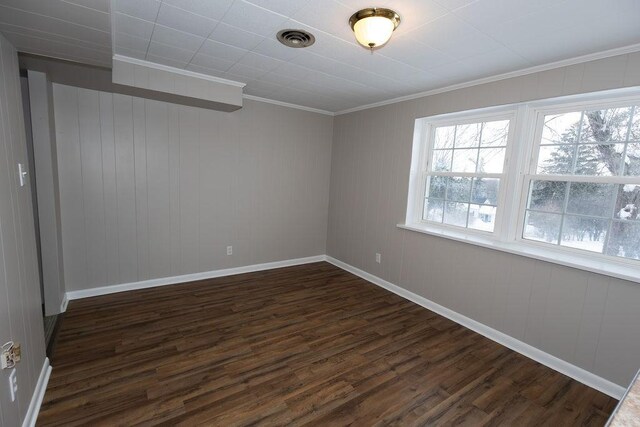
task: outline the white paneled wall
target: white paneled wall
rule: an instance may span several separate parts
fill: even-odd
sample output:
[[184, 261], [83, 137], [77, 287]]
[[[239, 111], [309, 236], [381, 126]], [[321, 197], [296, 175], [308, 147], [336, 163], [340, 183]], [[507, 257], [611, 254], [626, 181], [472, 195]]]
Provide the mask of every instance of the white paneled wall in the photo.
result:
[[[66, 285], [68, 291], [324, 254], [327, 226], [332, 130], [332, 117], [247, 100], [243, 109], [231, 114], [54, 84], [54, 97], [59, 169], [63, 247]], [[227, 245], [233, 245], [233, 255], [226, 256]]]
[[21, 187], [18, 180], [18, 162], [27, 165], [27, 152], [20, 86], [17, 51], [0, 34], [0, 346], [11, 339], [22, 344], [22, 360], [16, 367], [16, 374], [19, 387], [16, 402], [10, 402], [8, 379], [11, 370], [0, 370], [0, 426], [19, 426], [24, 419], [45, 360], [45, 348], [32, 202], [29, 184]]
[[[456, 111], [592, 91], [640, 85], [640, 52], [547, 71], [339, 116], [335, 117], [327, 254], [413, 292], [625, 387], [640, 367], [640, 285], [574, 269], [397, 228], [405, 219], [414, 122], [416, 118]], [[375, 263], [376, 252], [382, 253], [382, 264]]]

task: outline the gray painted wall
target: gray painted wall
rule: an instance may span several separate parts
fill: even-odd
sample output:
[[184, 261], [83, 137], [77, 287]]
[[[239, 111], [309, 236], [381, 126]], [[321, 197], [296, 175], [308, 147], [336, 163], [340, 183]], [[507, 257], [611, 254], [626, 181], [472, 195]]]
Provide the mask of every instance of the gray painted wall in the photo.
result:
[[[227, 113], [54, 84], [54, 104], [57, 139], [65, 280], [68, 291], [324, 254], [326, 244], [333, 117], [247, 100], [240, 111]], [[233, 245], [233, 255], [226, 256], [227, 245]]]
[[32, 138], [37, 200], [38, 229], [40, 240], [40, 247], [43, 295], [46, 315], [59, 314], [65, 291], [60, 214], [60, 207], [58, 183], [58, 172], [53, 104], [52, 85], [45, 73], [29, 70], [28, 74]]
[[[640, 85], [640, 53], [634, 53], [504, 80], [335, 117], [327, 250], [329, 255], [384, 279], [625, 387], [640, 367], [640, 285], [578, 270], [397, 228], [396, 224], [404, 222], [406, 209], [414, 120], [419, 117], [496, 105], [627, 86]], [[375, 252], [382, 253], [382, 264], [375, 264]]]
[[18, 400], [11, 403], [8, 386], [9, 370], [0, 370], [0, 426], [19, 426], [25, 416], [45, 359], [45, 351], [33, 215], [30, 185], [20, 186], [18, 180], [17, 163], [28, 163], [23, 116], [17, 53], [4, 37], [0, 34], [0, 345], [12, 339], [22, 344], [22, 360], [17, 366]]

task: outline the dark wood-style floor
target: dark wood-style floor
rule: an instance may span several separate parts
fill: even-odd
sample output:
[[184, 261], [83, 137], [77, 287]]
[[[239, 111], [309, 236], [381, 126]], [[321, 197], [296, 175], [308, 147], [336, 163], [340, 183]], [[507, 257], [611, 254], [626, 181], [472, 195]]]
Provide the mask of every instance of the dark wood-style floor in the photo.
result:
[[617, 401], [443, 318], [325, 262], [126, 293], [69, 302], [52, 362], [54, 367], [37, 424], [42, 425], [217, 425], [224, 426], [258, 424], [263, 425], [489, 425], [532, 426], [603, 425]]

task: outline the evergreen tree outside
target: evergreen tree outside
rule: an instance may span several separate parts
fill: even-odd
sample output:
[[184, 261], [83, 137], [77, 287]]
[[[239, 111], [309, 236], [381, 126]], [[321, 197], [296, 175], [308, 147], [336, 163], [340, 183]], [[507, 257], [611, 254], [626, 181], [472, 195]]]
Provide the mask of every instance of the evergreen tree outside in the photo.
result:
[[[532, 182], [528, 209], [542, 212], [535, 219], [535, 226], [540, 240], [599, 251], [609, 255], [640, 259], [640, 185], [629, 185], [540, 180]], [[640, 107], [628, 107], [583, 112], [577, 120], [568, 126], [557, 125], [554, 121], [577, 117], [575, 113], [545, 117], [543, 144], [554, 144], [541, 146], [538, 167], [538, 174], [600, 176], [640, 176]], [[563, 215], [562, 235], [559, 236], [558, 220]], [[589, 245], [578, 244], [586, 241], [595, 242]]]

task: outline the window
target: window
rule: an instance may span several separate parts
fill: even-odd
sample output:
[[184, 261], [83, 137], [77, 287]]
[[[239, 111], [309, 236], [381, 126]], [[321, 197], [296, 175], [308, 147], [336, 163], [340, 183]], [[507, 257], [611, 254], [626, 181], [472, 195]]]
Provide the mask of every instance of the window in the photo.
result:
[[463, 241], [640, 281], [640, 135], [640, 89], [636, 88], [457, 113], [416, 120], [406, 223], [399, 226]]
[[535, 158], [525, 184], [528, 192], [522, 238], [612, 256], [640, 260], [640, 217], [637, 210], [640, 205], [640, 104], [623, 104], [611, 106], [568, 111], [546, 111], [538, 113], [535, 143]]
[[428, 127], [428, 143], [423, 170], [424, 190], [423, 194], [421, 220], [423, 221], [487, 232], [494, 232], [497, 210], [500, 197], [501, 181], [504, 176], [504, 168], [510, 128], [510, 117], [500, 116], [479, 120], [473, 117], [453, 124], [443, 124], [431, 123]]

